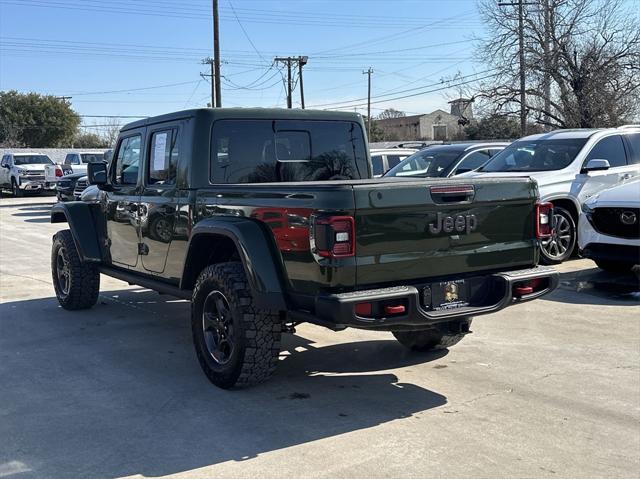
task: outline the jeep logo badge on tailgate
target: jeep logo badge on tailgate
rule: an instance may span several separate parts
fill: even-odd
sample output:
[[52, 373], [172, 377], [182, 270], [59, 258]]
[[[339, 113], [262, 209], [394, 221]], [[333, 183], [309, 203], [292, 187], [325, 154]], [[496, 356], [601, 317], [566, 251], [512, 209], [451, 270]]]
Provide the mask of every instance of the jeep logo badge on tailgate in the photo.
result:
[[435, 223], [429, 223], [429, 232], [432, 234], [438, 234], [442, 232], [449, 233], [455, 232], [468, 234], [477, 228], [477, 217], [473, 214], [450, 216], [446, 216], [439, 212], [437, 214]]

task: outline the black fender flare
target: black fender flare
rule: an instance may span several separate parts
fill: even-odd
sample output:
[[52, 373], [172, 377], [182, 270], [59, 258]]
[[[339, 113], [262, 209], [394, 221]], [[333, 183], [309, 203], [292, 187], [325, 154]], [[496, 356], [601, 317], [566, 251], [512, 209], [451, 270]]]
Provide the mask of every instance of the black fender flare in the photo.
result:
[[274, 258], [275, 253], [261, 225], [255, 220], [245, 218], [229, 217], [220, 217], [216, 218], [207, 218], [200, 221], [193, 227], [188, 244], [181, 284], [181, 288], [185, 287], [184, 282], [190, 266], [195, 239], [204, 236], [222, 236], [231, 240], [235, 245], [243, 265], [257, 306], [263, 308], [280, 311], [286, 311], [287, 307], [281, 274]]
[[91, 262], [102, 262], [102, 254], [95, 225], [93, 216], [90, 208], [94, 208], [99, 205], [92, 205], [79, 201], [72, 201], [74, 202], [57, 203], [52, 207], [50, 215], [51, 223], [68, 223], [78, 252], [82, 261]]

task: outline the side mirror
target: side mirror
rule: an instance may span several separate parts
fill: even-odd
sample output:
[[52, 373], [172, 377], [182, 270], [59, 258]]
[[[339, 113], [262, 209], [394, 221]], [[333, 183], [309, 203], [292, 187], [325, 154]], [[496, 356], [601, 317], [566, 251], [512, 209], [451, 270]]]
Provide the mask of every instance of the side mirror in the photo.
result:
[[583, 169], [584, 172], [595, 171], [606, 170], [610, 168], [610, 164], [608, 160], [604, 159], [590, 159], [586, 165]]
[[89, 183], [101, 187], [107, 184], [107, 163], [89, 163], [87, 166], [87, 174]]

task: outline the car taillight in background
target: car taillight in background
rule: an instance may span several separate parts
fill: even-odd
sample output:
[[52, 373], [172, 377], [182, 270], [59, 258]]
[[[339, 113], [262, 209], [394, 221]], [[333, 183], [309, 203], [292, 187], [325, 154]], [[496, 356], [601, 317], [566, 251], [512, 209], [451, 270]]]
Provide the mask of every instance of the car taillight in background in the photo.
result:
[[355, 252], [355, 229], [353, 217], [347, 216], [315, 216], [313, 224], [312, 238], [314, 246], [314, 253], [321, 257], [328, 258], [338, 258], [354, 256]]
[[56, 166], [55, 169], [55, 177], [61, 177], [63, 176], [63, 172], [61, 167], [60, 166]]
[[539, 239], [549, 238], [553, 233], [553, 203], [536, 203], [535, 220], [535, 225], [536, 237]]

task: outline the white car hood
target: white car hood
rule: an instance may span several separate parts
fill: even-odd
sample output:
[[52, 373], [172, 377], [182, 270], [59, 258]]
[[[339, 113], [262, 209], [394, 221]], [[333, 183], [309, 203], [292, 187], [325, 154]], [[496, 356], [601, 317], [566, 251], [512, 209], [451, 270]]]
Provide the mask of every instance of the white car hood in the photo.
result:
[[587, 201], [587, 204], [592, 207], [597, 206], [601, 207], [605, 206], [616, 207], [629, 207], [640, 208], [640, 180], [635, 180], [612, 188], [602, 191]]
[[48, 164], [28, 164], [20, 165], [16, 164], [15, 167], [23, 170], [32, 171], [43, 171]]

